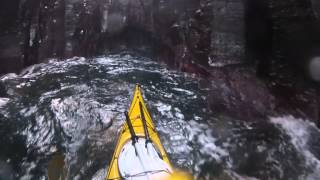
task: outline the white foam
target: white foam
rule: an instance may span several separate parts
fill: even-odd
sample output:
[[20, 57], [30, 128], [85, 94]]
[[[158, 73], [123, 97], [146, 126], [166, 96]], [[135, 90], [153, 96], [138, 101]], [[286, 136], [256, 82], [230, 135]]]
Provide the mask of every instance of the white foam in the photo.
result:
[[107, 57], [102, 57], [100, 58], [96, 58], [96, 62], [99, 64], [106, 65], [114, 65], [115, 61], [114, 59]]
[[25, 86], [27, 84], [24, 82], [18, 85], [16, 85], [16, 88], [21, 88]]
[[10, 99], [8, 98], [0, 98], [0, 108], [4, 106], [8, 103]]
[[175, 117], [176, 117], [181, 120], [185, 119], [184, 118], [184, 115], [182, 114], [180, 109], [176, 107], [174, 109], [175, 113]]
[[171, 105], [165, 104], [159, 101], [159, 103], [158, 101], [155, 105], [160, 113], [163, 115], [165, 115], [169, 113], [171, 111], [172, 107]]
[[96, 172], [91, 179], [94, 180], [104, 180], [106, 176], [106, 171], [107, 173], [106, 169], [108, 168], [104, 169], [101, 169]]
[[179, 88], [171, 88], [176, 91], [185, 93], [186, 94], [192, 96], [190, 95], [194, 95], [195, 94], [191, 91]]
[[36, 64], [31, 66], [30, 66], [26, 68], [23, 70], [21, 70], [23, 71], [19, 74], [22, 75], [23, 78], [27, 78], [34, 77], [34, 75], [37, 75], [41, 73], [34, 73], [35, 69], [40, 66], [42, 65], [40, 64]]
[[21, 177], [20, 180], [29, 180], [33, 178], [33, 174], [32, 176], [31, 172], [35, 167], [36, 169], [36, 164], [33, 162], [23, 162], [22, 165], [25, 169], [26, 167], [26, 174]]
[[17, 77], [17, 74], [13, 73], [8, 73], [8, 74], [1, 76], [0, 79], [1, 81], [5, 81], [9, 79], [12, 79]]
[[309, 121], [297, 118], [293, 118], [295, 117], [289, 115], [289, 116], [278, 117], [274, 117], [270, 119], [272, 123], [276, 124], [279, 127], [287, 134], [290, 136], [291, 140], [290, 140], [298, 152], [299, 152], [304, 156], [306, 165], [312, 169], [313, 173], [307, 176], [307, 179], [320, 179], [320, 161], [310, 150], [308, 144], [309, 139], [313, 137], [310, 137], [310, 130], [312, 129], [319, 132], [320, 133], [315, 124]]
[[201, 124], [193, 120], [188, 122], [187, 128], [189, 141], [194, 141], [200, 145], [199, 148], [200, 153], [206, 157], [211, 157], [208, 159], [203, 159], [198, 162], [197, 166], [199, 167], [204, 163], [207, 161], [215, 160], [219, 162], [221, 161], [223, 157], [225, 157], [229, 156], [229, 152], [221, 147], [219, 147], [214, 143], [218, 140], [213, 136], [212, 131], [208, 125], [206, 124]]
[[38, 109], [37, 106], [33, 106], [31, 107], [25, 108], [20, 111], [20, 114], [26, 117], [31, 115], [35, 113]]

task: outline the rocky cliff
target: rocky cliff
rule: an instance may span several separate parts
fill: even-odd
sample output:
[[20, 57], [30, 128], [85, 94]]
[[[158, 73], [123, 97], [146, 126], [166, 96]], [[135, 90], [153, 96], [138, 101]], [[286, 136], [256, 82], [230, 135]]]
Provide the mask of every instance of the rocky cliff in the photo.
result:
[[[254, 99], [262, 95], [254, 89], [256, 75], [267, 80], [269, 88], [260, 91], [271, 91], [278, 101], [279, 106], [283, 106], [279, 101], [288, 102], [292, 100], [293, 109], [312, 106], [312, 113], [304, 112], [311, 115], [313, 120], [319, 118], [319, 111], [314, 110], [318, 103], [313, 101], [318, 96], [315, 87], [305, 83], [307, 79], [320, 81], [320, 23], [319, 19], [320, 5], [316, 0], [290, 0], [286, 1], [264, 0], [143, 0], [9, 0], [0, 2], [0, 73], [17, 72], [24, 67], [44, 61], [49, 58], [63, 58], [75, 56], [83, 56], [88, 57], [106, 53], [111, 53], [129, 50], [150, 55], [156, 59], [182, 71], [193, 73], [209, 78], [215, 83], [224, 78], [228, 89], [233, 89], [235, 98], [242, 99], [243, 93], [249, 97], [247, 102], [243, 102], [248, 109], [255, 109], [259, 115], [263, 115], [272, 103], [268, 97], [261, 105], [256, 106]], [[302, 93], [310, 99], [305, 102], [298, 98]], [[219, 108], [223, 107], [218, 103], [225, 100], [213, 99], [212, 102], [217, 103]], [[246, 65], [250, 67], [238, 70], [232, 68]], [[250, 93], [243, 87], [251, 87]], [[312, 92], [312, 96], [307, 96], [308, 92]], [[214, 110], [217, 104], [211, 104]], [[292, 92], [292, 97], [285, 92]]]
[[1, 62], [1, 72], [16, 71], [23, 67], [43, 61], [47, 58], [58, 58], [74, 56], [93, 56], [101, 53], [125, 50], [132, 50], [151, 53], [163, 61], [187, 71], [196, 64], [206, 67], [214, 67], [247, 62], [258, 62], [257, 70], [260, 75], [268, 75], [271, 68], [271, 60], [275, 57], [286, 57], [293, 60], [293, 66], [304, 64], [310, 54], [318, 53], [316, 48], [319, 44], [317, 32], [319, 28], [318, 26], [319, 3], [309, 0], [299, 1], [295, 0], [283, 1], [264, 0], [260, 1], [248, 0], [233, 0], [229, 1], [221, 0], [150, 0], [146, 1], [136, 0], [40, 0], [9, 1], [1, 2], [1, 14], [0, 18], [1, 34], [1, 50], [0, 54]]

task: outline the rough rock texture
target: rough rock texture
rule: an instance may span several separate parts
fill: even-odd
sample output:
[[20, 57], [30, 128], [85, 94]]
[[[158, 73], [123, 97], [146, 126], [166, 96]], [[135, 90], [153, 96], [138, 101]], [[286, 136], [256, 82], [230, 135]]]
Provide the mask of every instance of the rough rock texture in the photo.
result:
[[46, 58], [53, 57], [63, 57], [65, 48], [65, 39], [64, 35], [65, 29], [65, 1], [63, 0], [56, 1], [34, 0], [27, 0], [23, 3], [22, 1], [20, 13], [21, 13], [22, 28], [24, 39], [23, 47], [24, 55], [23, 59], [24, 63], [24, 66], [28, 66], [37, 63]]
[[[176, 0], [20, 0], [5, 0], [0, 2], [0, 73], [17, 72], [24, 67], [44, 61], [48, 58], [62, 58], [74, 56], [94, 56], [99, 54], [129, 50], [149, 54], [154, 58], [180, 70], [200, 75], [214, 81], [218, 80], [219, 73], [225, 81], [226, 88], [232, 91], [233, 97], [227, 97], [236, 100], [241, 104], [232, 104], [229, 100], [219, 99], [214, 99], [208, 103], [214, 109], [217, 103], [221, 102], [225, 104], [225, 109], [234, 109], [246, 107], [255, 111], [252, 115], [260, 116], [273, 109], [267, 104], [282, 107], [280, 101], [273, 103], [270, 97], [274, 97], [284, 102], [291, 102], [291, 109], [302, 109], [307, 106], [316, 109], [317, 102], [313, 101], [319, 94], [313, 85], [305, 83], [308, 78], [308, 64], [313, 57], [320, 56], [320, 21], [319, 17], [320, 9], [320, 3], [316, 0]], [[259, 104], [253, 100], [264, 95], [254, 92], [256, 86], [261, 87], [262, 94], [267, 94], [268, 89], [273, 93]], [[260, 77], [266, 79], [267, 85], [262, 88], [256, 80], [255, 73]], [[232, 69], [227, 67], [242, 65], [248, 63], [251, 67], [244, 70]], [[312, 119], [316, 119], [316, 111], [309, 112], [302, 110], [305, 114], [309, 114]], [[292, 92], [291, 96], [284, 96], [284, 90]], [[244, 112], [243, 117], [250, 116], [250, 111]], [[308, 100], [304, 103], [305, 96]], [[221, 85], [215, 88], [223, 88]]]
[[240, 0], [232, 0], [228, 1], [224, 0], [213, 0], [212, 2], [213, 14], [211, 40], [211, 52], [210, 63], [212, 66], [224, 64], [229, 64], [240, 63], [243, 61], [245, 52], [245, 5], [244, 1]]
[[[2, 67], [1, 72], [16, 70], [29, 65], [43, 61], [47, 58], [60, 58], [74, 56], [92, 56], [100, 53], [125, 50], [129, 49], [153, 54], [161, 60], [184, 71], [203, 71], [203, 67], [221, 66], [246, 62], [257, 62], [257, 74], [266, 77], [272, 69], [271, 59], [275, 57], [285, 57], [291, 61], [290, 63], [299, 68], [306, 65], [309, 57], [320, 53], [315, 47], [319, 46], [320, 39], [317, 34], [319, 27], [318, 16], [320, 9], [319, 3], [314, 0], [292, 0], [286, 1], [264, 0], [259, 1], [251, 0], [151, 0], [144, 1], [140, 0], [36, 0], [12, 1], [6, 0], [1, 3], [0, 23], [1, 29], [1, 50], [0, 55]], [[10, 41], [9, 45], [5, 42]]]
[[309, 59], [313, 56], [319, 55], [320, 53], [318, 49], [320, 45], [320, 38], [318, 34], [319, 30], [320, 30], [319, 21], [316, 17], [316, 15], [313, 10], [311, 2], [308, 0], [294, 1], [296, 0], [292, 0], [288, 1], [277, 1], [271, 2], [270, 6], [271, 6], [274, 35], [273, 39], [274, 51], [275, 53], [280, 52], [275, 56], [284, 56], [289, 63], [295, 64], [299, 66], [304, 66]]
[[274, 35], [273, 30], [273, 26], [272, 13], [270, 7], [270, 0], [262, 0], [258, 1], [252, 0], [246, 0], [246, 12], [245, 16], [246, 32], [246, 57], [249, 62], [258, 62], [257, 67], [257, 74], [260, 76], [266, 76], [269, 74], [271, 63], [273, 47], [273, 37]]
[[[22, 64], [26, 66], [40, 62], [52, 57], [81, 56], [92, 56], [99, 53], [129, 49], [156, 54], [159, 59], [187, 71], [192, 66], [199, 64], [203, 66], [209, 66], [208, 62], [222, 64], [239, 63], [244, 56], [244, 6], [243, 1], [237, 0], [229, 1], [217, 0], [213, 1], [205, 0], [150, 0], [146, 1], [132, 0], [105, 1], [101, 0], [27, 0], [18, 2], [8, 11], [18, 14], [13, 19], [20, 22], [20, 26], [14, 26], [17, 31], [12, 34], [19, 35], [20, 41], [13, 46], [20, 51]], [[3, 26], [10, 26], [9, 22], [2, 22]], [[8, 1], [3, 3], [12, 6]], [[3, 58], [5, 53], [0, 53]], [[7, 47], [9, 51], [13, 48]], [[5, 19], [4, 15], [1, 19]]]
[[273, 94], [269, 90], [267, 86], [262, 82], [257, 79], [253, 70], [247, 67], [238, 67], [236, 68], [230, 67], [224, 70], [218, 69], [213, 74], [213, 78], [211, 86], [211, 93], [208, 101], [210, 109], [214, 112], [220, 114], [232, 115], [234, 117], [238, 119], [244, 120], [253, 119], [263, 119], [267, 116], [273, 114], [277, 102]]
[[18, 28], [18, 20], [19, 4], [19, 0], [13, 0], [11, 1], [2, 1], [0, 4], [0, 74], [8, 72], [17, 72], [23, 67], [21, 58], [22, 52], [20, 46], [21, 39], [18, 36], [19, 31]]

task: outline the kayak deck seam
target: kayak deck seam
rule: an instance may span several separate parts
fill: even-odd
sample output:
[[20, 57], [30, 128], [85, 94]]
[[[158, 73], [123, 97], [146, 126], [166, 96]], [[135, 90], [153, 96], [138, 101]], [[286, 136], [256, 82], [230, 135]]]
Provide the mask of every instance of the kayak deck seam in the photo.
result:
[[[134, 130], [138, 138], [146, 138], [146, 135], [143, 123], [141, 112], [145, 114], [146, 126], [150, 132], [149, 136], [153, 145], [157, 150], [158, 154], [172, 171], [172, 166], [168, 157], [167, 153], [166, 153], [155, 126], [147, 107], [145, 103], [139, 87], [137, 85], [130, 106], [128, 115], [131, 122]], [[120, 154], [124, 145], [130, 142], [131, 136], [129, 132], [129, 128], [128, 123], [124, 122], [119, 135], [118, 139], [109, 168], [107, 173], [106, 180], [113, 180], [125, 178], [129, 177], [122, 177], [119, 170], [119, 158], [121, 158]]]

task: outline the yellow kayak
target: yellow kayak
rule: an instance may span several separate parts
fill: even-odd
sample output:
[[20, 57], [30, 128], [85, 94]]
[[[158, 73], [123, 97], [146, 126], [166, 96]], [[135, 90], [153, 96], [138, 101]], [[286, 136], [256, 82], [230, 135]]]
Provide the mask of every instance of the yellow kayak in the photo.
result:
[[126, 121], [123, 126], [109, 167], [106, 179], [108, 180], [121, 179], [168, 179], [173, 174], [172, 166], [158, 135], [151, 117], [146, 106], [142, 96], [141, 90], [139, 85], [137, 85], [134, 94], [130, 108], [126, 115]]

